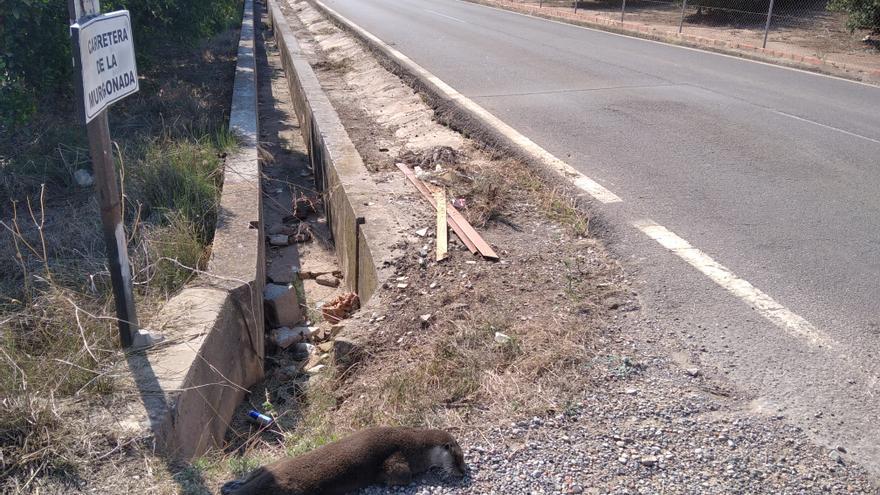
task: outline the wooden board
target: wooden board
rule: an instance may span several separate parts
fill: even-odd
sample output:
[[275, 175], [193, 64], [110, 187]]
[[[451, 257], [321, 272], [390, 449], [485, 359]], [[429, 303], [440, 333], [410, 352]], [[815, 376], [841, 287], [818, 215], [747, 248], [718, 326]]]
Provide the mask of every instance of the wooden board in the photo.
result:
[[[500, 258], [495, 252], [451, 203], [446, 202], [447, 216], [447, 221], [462, 241], [472, 253], [478, 252], [487, 259], [496, 260]], [[404, 164], [397, 162], [397, 166], [435, 208], [437, 208], [436, 201], [432, 193], [428, 188], [421, 180], [417, 178], [412, 170]]]
[[[432, 194], [428, 189], [405, 164], [398, 163], [397, 166], [416, 187], [429, 202], [436, 208], [436, 203]], [[448, 218], [448, 224], [467, 247], [471, 253], [478, 253], [476, 246], [467, 236], [458, 224], [453, 218]]]
[[447, 203], [445, 190], [442, 189], [434, 193], [437, 216], [436, 249], [436, 261], [442, 261], [447, 257], [448, 253], [447, 211], [446, 204]]

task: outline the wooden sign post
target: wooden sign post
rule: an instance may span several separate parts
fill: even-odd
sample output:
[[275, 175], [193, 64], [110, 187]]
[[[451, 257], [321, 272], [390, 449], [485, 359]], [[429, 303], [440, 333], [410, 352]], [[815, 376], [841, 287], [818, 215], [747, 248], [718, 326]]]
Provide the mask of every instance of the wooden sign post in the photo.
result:
[[90, 150], [116, 307], [121, 344], [125, 349], [141, 342], [132, 289], [131, 271], [122, 216], [122, 200], [115, 170], [106, 108], [112, 103], [137, 91], [138, 86], [131, 27], [127, 10], [101, 15], [98, 0], [68, 0], [78, 105], [86, 124]]

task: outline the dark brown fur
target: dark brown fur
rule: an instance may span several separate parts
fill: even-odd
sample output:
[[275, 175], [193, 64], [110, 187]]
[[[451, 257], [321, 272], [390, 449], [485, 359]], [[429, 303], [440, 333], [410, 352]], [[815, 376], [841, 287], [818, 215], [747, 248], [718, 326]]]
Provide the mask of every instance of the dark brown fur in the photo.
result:
[[[374, 483], [385, 483], [389, 485], [404, 485], [410, 483], [413, 477], [426, 471], [432, 467], [441, 467], [449, 473], [461, 477], [466, 472], [461, 448], [451, 435], [441, 430], [402, 428], [374, 428], [357, 432], [341, 440], [294, 458], [285, 458], [258, 469], [243, 482], [229, 482], [221, 490], [224, 495], [341, 495], [367, 486]], [[432, 453], [445, 461], [439, 466], [432, 462]]]

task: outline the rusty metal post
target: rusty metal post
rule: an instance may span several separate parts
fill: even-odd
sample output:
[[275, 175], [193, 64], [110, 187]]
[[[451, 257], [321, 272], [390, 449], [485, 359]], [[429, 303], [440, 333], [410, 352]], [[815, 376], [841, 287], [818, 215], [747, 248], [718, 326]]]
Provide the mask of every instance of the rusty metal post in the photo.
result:
[[[120, 341], [123, 348], [132, 347], [139, 328], [133, 296], [131, 274], [125, 233], [122, 216], [122, 201], [112, 153], [107, 110], [104, 110], [86, 125], [102, 225], [117, 314]], [[69, 16], [72, 24], [80, 19], [75, 19], [78, 6], [83, 18], [101, 14], [96, 1], [86, 2], [80, 0], [68, 0]], [[82, 83], [77, 75], [78, 98], [82, 97]], [[78, 53], [78, 40], [74, 40], [74, 53]], [[79, 62], [76, 62], [75, 73], [80, 74]]]

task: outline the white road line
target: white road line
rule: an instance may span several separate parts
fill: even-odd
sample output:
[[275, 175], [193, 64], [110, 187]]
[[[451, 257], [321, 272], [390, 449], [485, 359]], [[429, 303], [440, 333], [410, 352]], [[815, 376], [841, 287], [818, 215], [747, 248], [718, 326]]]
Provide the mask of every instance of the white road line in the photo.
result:
[[598, 201], [605, 203], [623, 202], [621, 198], [597, 182], [583, 174], [550, 153], [496, 117], [479, 105], [459, 92], [400, 52], [387, 44], [377, 37], [359, 26], [319, 0], [315, 0], [318, 5], [365, 38], [382, 47], [402, 64], [428, 80], [449, 98], [456, 101], [478, 116], [521, 148], [535, 159], [539, 160], [565, 178], [569, 180], [577, 187], [589, 194]]
[[771, 110], [773, 113], [790, 118], [807, 123], [845, 134], [854, 137], [878, 144], [880, 144], [880, 140], [868, 137], [825, 124], [780, 111], [776, 110]]
[[833, 339], [800, 316], [794, 313], [745, 280], [740, 278], [731, 271], [671, 231], [649, 219], [634, 221], [632, 225], [675, 254], [725, 289], [752, 307], [773, 324], [795, 337], [804, 340], [810, 345], [831, 348], [837, 344]]
[[460, 23], [467, 24], [469, 24], [467, 22], [461, 19], [441, 13], [430, 9], [424, 9], [425, 11], [442, 17], [447, 18]]

